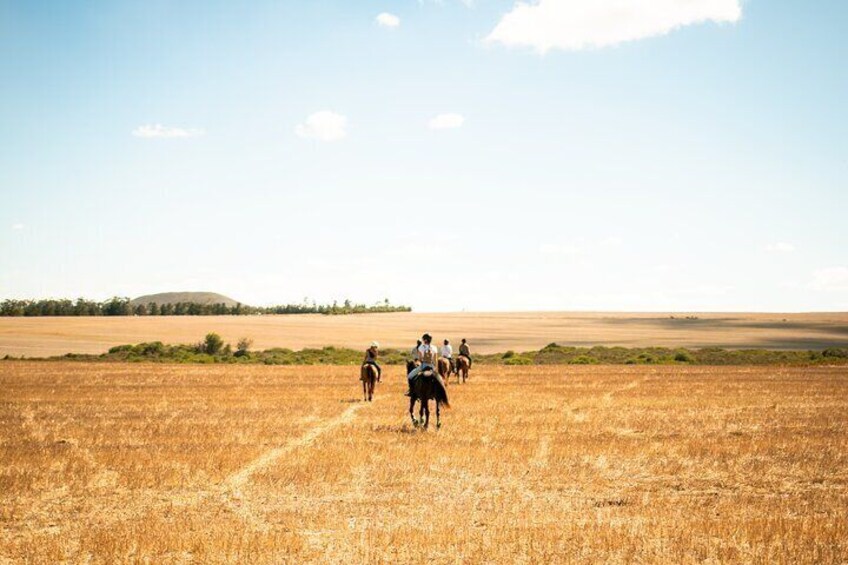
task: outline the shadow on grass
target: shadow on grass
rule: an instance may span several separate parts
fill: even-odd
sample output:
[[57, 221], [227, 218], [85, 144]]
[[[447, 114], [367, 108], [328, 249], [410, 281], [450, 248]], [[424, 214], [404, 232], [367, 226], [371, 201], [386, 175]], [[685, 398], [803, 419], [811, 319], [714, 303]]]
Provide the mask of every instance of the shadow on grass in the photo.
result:
[[406, 423], [402, 425], [380, 425], [372, 427], [372, 431], [377, 432], [385, 433], [408, 434], [415, 434], [419, 432], [422, 428], [415, 428], [411, 426], [411, 424]]

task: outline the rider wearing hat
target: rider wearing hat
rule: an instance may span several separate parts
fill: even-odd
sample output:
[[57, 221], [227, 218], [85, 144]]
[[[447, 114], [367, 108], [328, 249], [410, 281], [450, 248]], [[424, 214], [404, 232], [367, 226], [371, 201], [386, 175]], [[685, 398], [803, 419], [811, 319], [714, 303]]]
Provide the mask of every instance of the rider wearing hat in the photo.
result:
[[381, 368], [379, 364], [376, 360], [378, 354], [379, 342], [374, 341], [366, 351], [364, 360], [363, 365], [372, 365], [377, 369], [378, 375], [377, 377], [378, 383], [381, 379]]

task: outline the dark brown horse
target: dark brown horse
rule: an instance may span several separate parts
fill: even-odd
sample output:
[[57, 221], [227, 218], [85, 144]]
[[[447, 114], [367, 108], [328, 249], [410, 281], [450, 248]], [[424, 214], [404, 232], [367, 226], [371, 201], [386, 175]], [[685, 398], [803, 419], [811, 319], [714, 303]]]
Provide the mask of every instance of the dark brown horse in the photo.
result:
[[378, 374], [377, 368], [371, 364], [365, 364], [361, 365], [361, 373], [360, 380], [362, 381], [363, 389], [364, 401], [372, 401]]
[[470, 366], [469, 360], [465, 356], [461, 355], [456, 359], [456, 372], [459, 382], [464, 383], [468, 378]]
[[[426, 429], [429, 424], [429, 418], [430, 414], [429, 403], [431, 399], [436, 401], [436, 427], [441, 428], [440, 415], [440, 409], [443, 404], [445, 408], [450, 408], [446, 389], [440, 377], [431, 368], [421, 372], [412, 383], [412, 393], [410, 397], [410, 404], [409, 411], [410, 417], [414, 426], [422, 426]], [[420, 401], [419, 420], [415, 419], [413, 412], [416, 400]]]

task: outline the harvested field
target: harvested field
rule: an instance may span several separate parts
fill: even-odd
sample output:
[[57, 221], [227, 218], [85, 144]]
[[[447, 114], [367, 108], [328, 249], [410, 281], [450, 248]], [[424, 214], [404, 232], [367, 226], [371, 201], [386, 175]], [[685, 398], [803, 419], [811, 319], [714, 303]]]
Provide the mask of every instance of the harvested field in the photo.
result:
[[361, 403], [356, 368], [0, 362], [0, 562], [300, 563], [305, 562], [443, 563], [652, 562], [845, 563], [848, 553], [848, 368], [578, 366], [475, 367], [468, 384], [449, 386], [453, 409], [444, 412], [442, 430], [417, 431], [409, 424], [399, 368], [387, 367], [374, 404]]
[[407, 348], [425, 331], [432, 333], [437, 340], [467, 338], [477, 352], [488, 353], [539, 349], [552, 342], [572, 346], [617, 345], [628, 347], [709, 347], [783, 349], [821, 349], [834, 346], [848, 346], [848, 313], [784, 314], [746, 314], [591, 313], [538, 312], [534, 313], [451, 313], [433, 314], [405, 313], [328, 316], [323, 315], [130, 317], [0, 318], [0, 355], [39, 357], [77, 353], [102, 353], [116, 345], [154, 341], [169, 343], [195, 343], [214, 330], [234, 345], [240, 337], [252, 337], [256, 349], [279, 347], [298, 349], [331, 345], [361, 349], [376, 338], [384, 347]]

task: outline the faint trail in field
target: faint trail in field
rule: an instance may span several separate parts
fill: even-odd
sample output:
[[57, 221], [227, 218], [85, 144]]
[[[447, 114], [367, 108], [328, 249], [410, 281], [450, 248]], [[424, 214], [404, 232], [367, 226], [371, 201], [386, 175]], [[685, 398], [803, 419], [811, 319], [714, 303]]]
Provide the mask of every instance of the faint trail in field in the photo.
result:
[[614, 395], [619, 394], [636, 388], [643, 382], [639, 380], [634, 380], [626, 385], [622, 386], [604, 394], [603, 399], [605, 404], [610, 404], [612, 401]]
[[366, 403], [358, 403], [350, 406], [338, 416], [322, 424], [311, 429], [299, 438], [291, 441], [285, 445], [271, 450], [265, 453], [228, 477], [224, 482], [224, 488], [236, 489], [246, 484], [253, 474], [270, 466], [284, 455], [296, 449], [307, 446], [319, 437], [329, 431], [352, 420], [356, 412], [363, 407]]
[[[267, 531], [271, 529], [271, 525], [267, 521], [262, 510], [262, 503], [242, 494], [241, 489], [247, 485], [253, 475], [271, 466], [282, 457], [291, 452], [308, 446], [321, 436], [334, 429], [352, 421], [357, 411], [371, 403], [361, 402], [350, 406], [339, 415], [309, 430], [300, 437], [295, 439], [280, 447], [270, 450], [252, 461], [228, 477], [221, 485], [218, 490], [218, 494], [224, 497], [224, 502], [246, 521], [259, 531]], [[195, 503], [201, 503], [206, 497], [202, 496]]]

